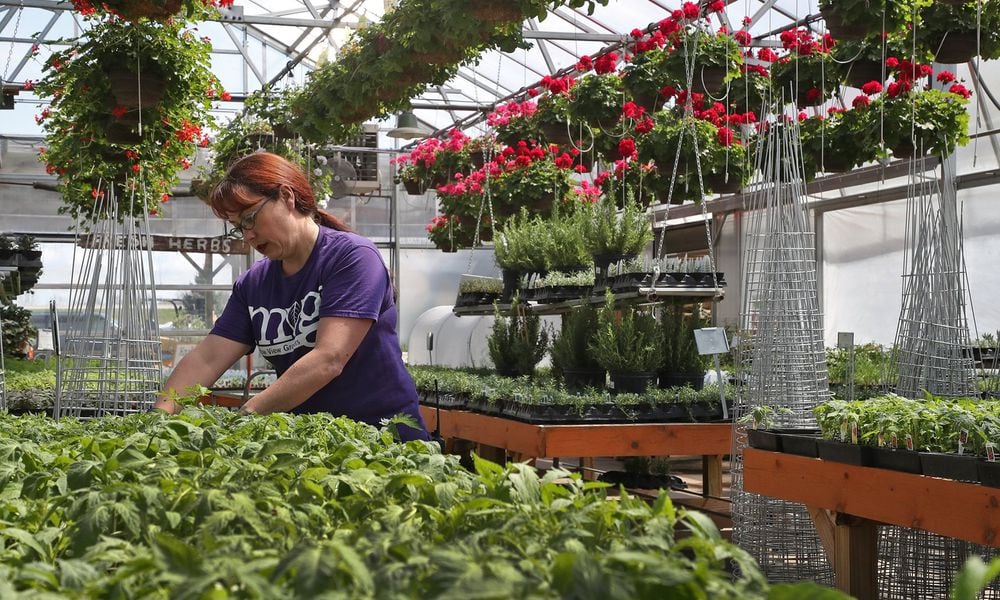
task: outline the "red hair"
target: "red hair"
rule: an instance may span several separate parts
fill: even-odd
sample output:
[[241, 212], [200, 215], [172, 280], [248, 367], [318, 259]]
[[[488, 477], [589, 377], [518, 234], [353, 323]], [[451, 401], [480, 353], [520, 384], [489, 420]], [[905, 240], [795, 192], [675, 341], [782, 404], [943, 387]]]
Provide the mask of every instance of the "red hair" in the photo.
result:
[[260, 201], [260, 196], [275, 197], [282, 186], [287, 186], [292, 190], [295, 200], [295, 209], [303, 214], [312, 216], [320, 224], [341, 231], [351, 231], [343, 221], [317, 206], [314, 194], [307, 177], [300, 167], [276, 154], [265, 152], [255, 152], [236, 161], [228, 169], [222, 180], [213, 190], [210, 201], [213, 212], [220, 218], [225, 219], [231, 214], [238, 213]]

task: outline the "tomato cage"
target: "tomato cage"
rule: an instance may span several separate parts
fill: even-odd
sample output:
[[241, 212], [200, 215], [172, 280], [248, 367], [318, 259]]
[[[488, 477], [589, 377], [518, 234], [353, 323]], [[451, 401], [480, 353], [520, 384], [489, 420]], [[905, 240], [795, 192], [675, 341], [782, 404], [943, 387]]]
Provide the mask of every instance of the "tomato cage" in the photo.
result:
[[734, 415], [733, 454], [731, 459], [733, 540], [756, 559], [770, 582], [810, 580], [832, 586], [833, 572], [807, 508], [800, 504], [743, 491], [743, 451], [747, 446], [745, 418], [760, 406], [774, 409], [774, 427], [815, 431], [814, 407], [830, 398], [824, 346], [821, 307], [818, 293], [815, 242], [808, 206], [797, 122], [792, 122], [766, 130], [757, 144], [755, 158], [763, 183], [751, 192], [745, 243], [744, 289], [740, 331], [734, 344], [739, 374]]
[[161, 385], [161, 355], [148, 217], [142, 194], [134, 190], [125, 195], [117, 185], [98, 185], [96, 199], [102, 219], [79, 226], [72, 267], [70, 300], [65, 314], [54, 314], [54, 336], [57, 341], [57, 390], [53, 415], [56, 419], [66, 416], [85, 418], [145, 412], [151, 409]]

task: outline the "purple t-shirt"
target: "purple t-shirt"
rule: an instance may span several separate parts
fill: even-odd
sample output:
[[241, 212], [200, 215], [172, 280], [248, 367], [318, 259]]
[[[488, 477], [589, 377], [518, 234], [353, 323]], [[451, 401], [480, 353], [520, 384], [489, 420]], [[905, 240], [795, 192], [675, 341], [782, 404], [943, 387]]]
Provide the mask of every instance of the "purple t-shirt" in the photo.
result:
[[[403, 364], [396, 332], [397, 313], [388, 271], [378, 251], [370, 240], [358, 235], [321, 226], [315, 247], [303, 268], [291, 276], [283, 275], [281, 262], [265, 258], [257, 262], [237, 280], [225, 309], [212, 328], [213, 334], [256, 347], [280, 375], [315, 346], [320, 317], [344, 317], [374, 320], [373, 324], [340, 375], [294, 409], [295, 413], [329, 412], [375, 425], [382, 419], [402, 413], [412, 416], [425, 429], [419, 410], [415, 386]], [[403, 439], [427, 439], [426, 432], [400, 427]]]

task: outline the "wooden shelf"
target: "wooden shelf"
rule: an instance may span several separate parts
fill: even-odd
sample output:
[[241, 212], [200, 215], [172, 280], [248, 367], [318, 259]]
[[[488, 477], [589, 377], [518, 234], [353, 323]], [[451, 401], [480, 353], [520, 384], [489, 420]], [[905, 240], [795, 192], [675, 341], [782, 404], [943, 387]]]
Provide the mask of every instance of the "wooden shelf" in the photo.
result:
[[748, 491], [885, 523], [918, 529], [993, 547], [1000, 547], [1000, 489], [981, 485], [875, 468], [857, 466], [781, 453], [747, 449], [743, 455], [744, 487]]
[[[508, 451], [518, 460], [541, 458], [580, 457], [699, 455], [705, 457], [705, 489], [707, 495], [718, 496], [722, 494], [721, 470], [721, 458], [731, 451], [731, 423], [658, 423], [571, 425], [537, 425], [465, 411], [440, 409], [442, 437], [461, 439]], [[421, 412], [429, 431], [436, 429], [438, 409], [421, 405]]]
[[838, 589], [862, 600], [877, 598], [877, 524], [888, 524], [917, 529], [993, 547], [1000, 547], [1000, 489], [980, 485], [868, 467], [862, 467], [818, 459], [748, 448], [743, 452], [743, 486], [746, 491], [803, 504], [808, 508], [834, 569]]
[[[615, 294], [616, 303], [625, 304], [647, 302], [652, 303], [668, 297], [679, 297], [706, 300], [722, 300], [726, 291], [722, 288], [692, 287], [653, 287], [651, 288], [640, 288], [638, 292], [632, 292]], [[603, 296], [592, 295], [586, 298], [582, 298], [560, 302], [546, 303], [529, 302], [528, 306], [532, 314], [541, 315], [562, 314], [577, 306], [603, 304], [605, 300]], [[456, 316], [481, 315], [494, 315], [494, 305], [454, 307], [453, 311]], [[511, 304], [498, 304], [497, 307], [501, 313], [509, 312]]]

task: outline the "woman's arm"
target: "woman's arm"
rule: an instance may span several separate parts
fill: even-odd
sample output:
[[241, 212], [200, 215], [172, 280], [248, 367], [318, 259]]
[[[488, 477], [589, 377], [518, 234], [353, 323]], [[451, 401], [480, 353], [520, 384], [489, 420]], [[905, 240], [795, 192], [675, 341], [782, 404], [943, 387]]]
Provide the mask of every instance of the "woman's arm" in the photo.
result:
[[264, 414], [289, 411], [302, 403], [342, 373], [344, 367], [353, 355], [371, 327], [373, 320], [341, 317], [325, 317], [320, 319], [315, 347], [293, 364], [272, 384], [251, 399], [244, 406], [242, 410]]
[[210, 386], [231, 366], [241, 357], [250, 351], [250, 346], [216, 335], [209, 334], [192, 351], [185, 355], [175, 367], [164, 385], [164, 389], [154, 407], [175, 414], [181, 411], [181, 406], [171, 399], [173, 394], [184, 395], [187, 389], [196, 385]]

